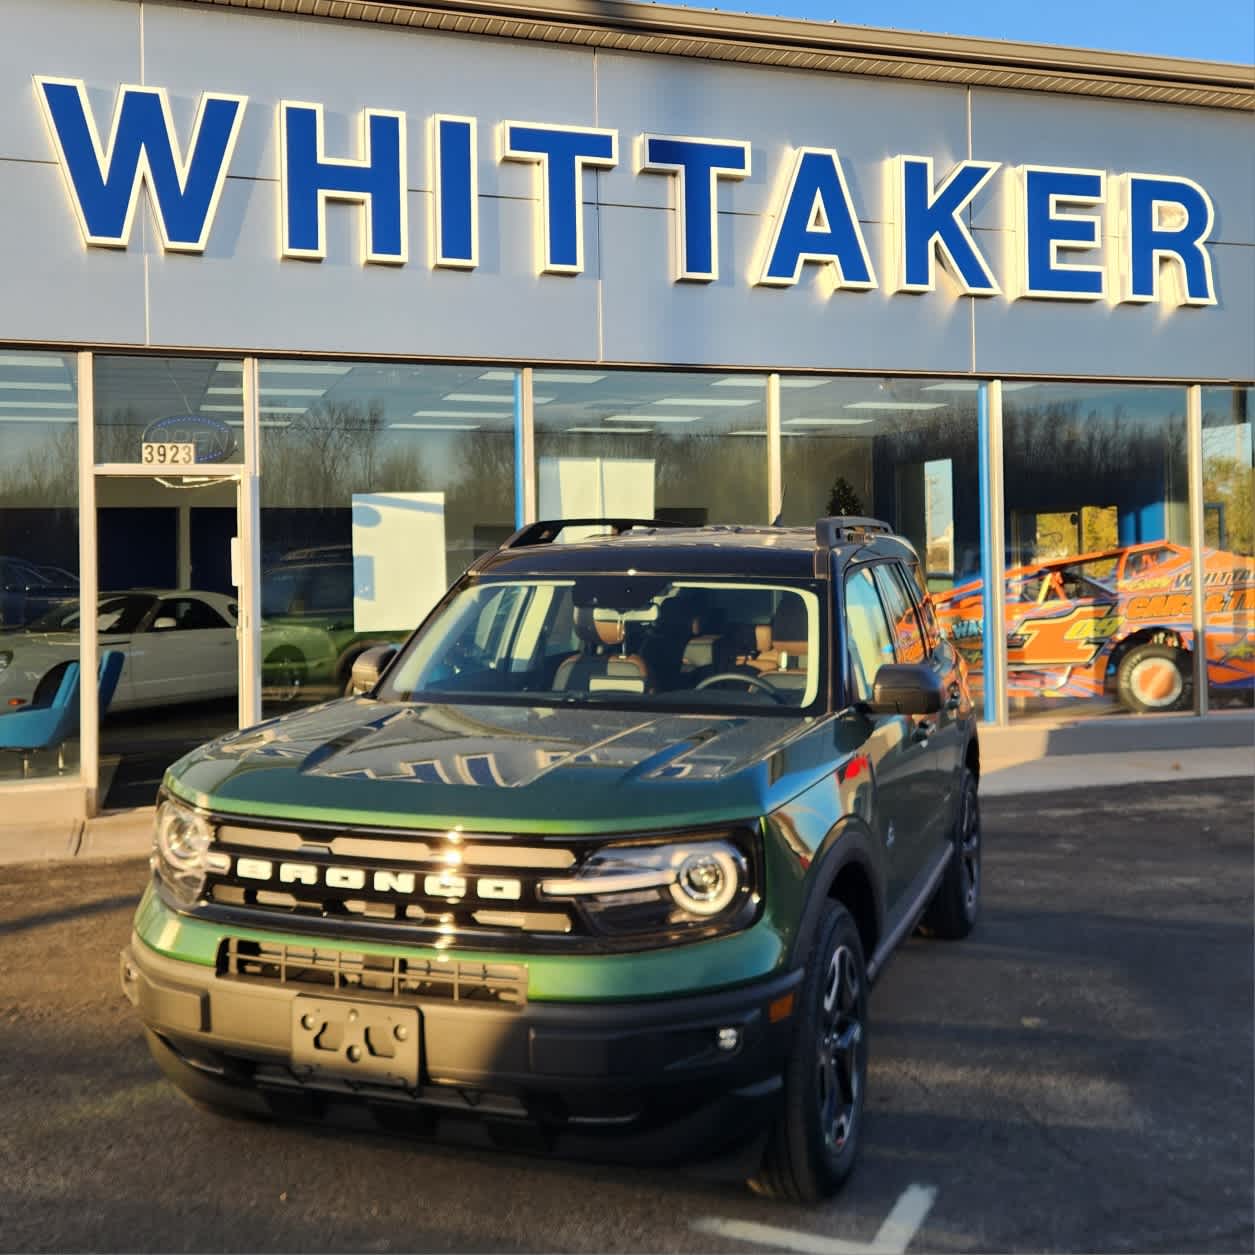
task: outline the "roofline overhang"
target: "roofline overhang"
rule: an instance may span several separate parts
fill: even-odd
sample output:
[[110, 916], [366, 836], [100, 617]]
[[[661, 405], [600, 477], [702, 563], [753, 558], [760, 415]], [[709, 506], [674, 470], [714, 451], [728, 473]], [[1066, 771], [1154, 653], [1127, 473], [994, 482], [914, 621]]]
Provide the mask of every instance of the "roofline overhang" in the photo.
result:
[[617, 0], [386, 0], [183, 0], [196, 5], [555, 44], [824, 72], [1250, 111], [1255, 111], [1255, 66], [866, 27]]

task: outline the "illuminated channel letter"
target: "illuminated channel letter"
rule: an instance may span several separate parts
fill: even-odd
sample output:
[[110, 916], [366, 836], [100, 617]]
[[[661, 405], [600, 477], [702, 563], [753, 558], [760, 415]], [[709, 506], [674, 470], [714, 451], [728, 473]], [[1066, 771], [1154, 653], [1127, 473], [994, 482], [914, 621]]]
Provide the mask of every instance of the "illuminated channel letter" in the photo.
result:
[[430, 120], [429, 146], [432, 195], [431, 246], [431, 265], [439, 267], [471, 269], [478, 265], [479, 226], [478, 221], [478, 164], [477, 120], [472, 117], [437, 115]]
[[1094, 249], [1100, 244], [1100, 221], [1097, 215], [1062, 212], [1061, 205], [1100, 207], [1105, 201], [1106, 172], [1083, 169], [1025, 166], [1020, 169], [1022, 204], [1021, 297], [1082, 300], [1097, 300], [1105, 295], [1105, 270], [1101, 264], [1060, 261], [1060, 253]]
[[934, 188], [932, 158], [903, 155], [894, 159], [895, 207], [900, 234], [895, 291], [923, 293], [936, 289], [936, 261], [939, 256], [964, 295], [995, 296], [1001, 291], [961, 215], [999, 167], [999, 163], [968, 160], [959, 163], [938, 187]]
[[82, 80], [35, 76], [35, 88], [59, 161], [85, 245], [125, 248], [128, 244], [142, 185], [146, 185], [163, 249], [194, 253], [204, 252], [243, 117], [247, 97], [205, 92], [200, 99], [185, 156], [176, 136], [166, 89], [123, 84], [118, 90], [108, 143], [102, 144]]
[[866, 247], [851, 200], [839, 156], [834, 149], [808, 147], [797, 150], [786, 188], [775, 211], [775, 223], [757, 284], [791, 287], [798, 282], [804, 262], [815, 262], [833, 270], [833, 287], [860, 290], [875, 289], [876, 282]]
[[742, 179], [751, 173], [751, 151], [747, 142], [645, 134], [640, 137], [638, 171], [644, 173], [670, 173], [676, 175], [675, 221], [676, 225], [676, 279], [708, 282], [718, 280], [717, 183], [718, 177]]
[[360, 112], [360, 158], [330, 158], [325, 155], [323, 105], [284, 101], [279, 104], [281, 231], [281, 249], [283, 257], [320, 260], [326, 257], [326, 203], [330, 200], [346, 201], [363, 206], [362, 262], [404, 264], [408, 256], [408, 222], [406, 188], [406, 121], [403, 112], [369, 109]]
[[1214, 208], [1207, 191], [1189, 178], [1136, 174], [1128, 174], [1120, 177], [1125, 234], [1121, 300], [1129, 302], [1147, 303], [1161, 301], [1160, 277], [1164, 262], [1172, 262], [1174, 284], [1176, 303], [1203, 306], [1216, 304], [1210, 254], [1205, 246], [1214, 225]]
[[550, 126], [506, 121], [499, 128], [499, 158], [536, 163], [540, 210], [537, 220], [537, 266], [542, 273], [579, 274], [584, 270], [584, 237], [582, 217], [581, 176], [585, 167], [610, 168], [617, 164], [617, 131], [569, 126]]

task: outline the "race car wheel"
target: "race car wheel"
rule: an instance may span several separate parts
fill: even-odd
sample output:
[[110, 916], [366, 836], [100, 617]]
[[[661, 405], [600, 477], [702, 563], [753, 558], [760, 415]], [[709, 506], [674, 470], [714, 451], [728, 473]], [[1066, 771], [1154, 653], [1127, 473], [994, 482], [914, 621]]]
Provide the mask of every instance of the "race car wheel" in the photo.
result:
[[959, 805], [952, 835], [953, 853], [940, 883], [921, 920], [920, 930], [928, 936], [950, 940], [961, 940], [972, 931], [979, 915], [981, 882], [981, 832], [977, 777], [965, 766], [960, 786]]
[[1117, 690], [1121, 703], [1130, 710], [1141, 713], [1180, 710], [1189, 704], [1191, 670], [1189, 653], [1165, 644], [1149, 643], [1130, 649], [1121, 660], [1117, 673]]
[[866, 969], [859, 932], [851, 915], [838, 901], [826, 905], [798, 998], [799, 1010], [791, 1054], [786, 1068], [783, 1110], [769, 1133], [762, 1164], [749, 1186], [760, 1195], [793, 1201], [813, 1202], [833, 1195], [854, 1169], [861, 1142], [868, 1062]]

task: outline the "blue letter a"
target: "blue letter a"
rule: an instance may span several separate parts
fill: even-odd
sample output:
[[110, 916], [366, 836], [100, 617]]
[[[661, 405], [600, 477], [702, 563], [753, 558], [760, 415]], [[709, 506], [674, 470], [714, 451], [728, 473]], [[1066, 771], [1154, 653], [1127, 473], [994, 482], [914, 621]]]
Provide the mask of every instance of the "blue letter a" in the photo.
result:
[[789, 182], [776, 214], [776, 224], [758, 284], [790, 287], [798, 282], [804, 262], [811, 261], [831, 266], [836, 272], [834, 287], [864, 290], [876, 288], [876, 282], [837, 152], [826, 148], [799, 148]]
[[203, 253], [243, 117], [247, 97], [213, 93], [201, 95], [186, 158], [179, 148], [166, 89], [128, 85], [120, 86], [108, 143], [102, 146], [82, 80], [35, 77], [36, 88], [70, 193], [85, 244], [120, 247], [128, 244], [141, 184], [146, 182], [164, 249]]

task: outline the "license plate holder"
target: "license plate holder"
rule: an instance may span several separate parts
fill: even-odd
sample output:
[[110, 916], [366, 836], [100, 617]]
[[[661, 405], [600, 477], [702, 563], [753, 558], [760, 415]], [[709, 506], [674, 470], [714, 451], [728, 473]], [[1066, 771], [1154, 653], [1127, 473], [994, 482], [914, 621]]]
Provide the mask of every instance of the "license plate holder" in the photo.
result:
[[419, 1082], [421, 1043], [419, 1011], [415, 1008], [382, 1006], [377, 1004], [298, 996], [292, 1001], [291, 1034], [293, 1069], [307, 1080], [332, 1079], [416, 1090]]

